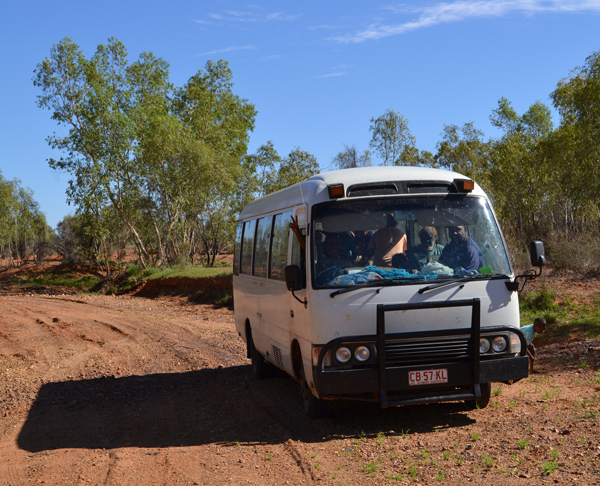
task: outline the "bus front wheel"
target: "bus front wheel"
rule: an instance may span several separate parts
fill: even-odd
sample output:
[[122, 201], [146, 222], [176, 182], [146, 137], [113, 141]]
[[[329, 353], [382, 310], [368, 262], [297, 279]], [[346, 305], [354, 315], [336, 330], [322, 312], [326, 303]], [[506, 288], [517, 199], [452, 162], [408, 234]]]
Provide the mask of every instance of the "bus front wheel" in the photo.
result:
[[481, 383], [480, 386], [481, 394], [481, 398], [476, 400], [467, 401], [466, 404], [469, 410], [482, 409], [486, 407], [489, 403], [491, 395], [491, 383], [490, 382], [486, 383]]
[[323, 417], [327, 414], [328, 406], [327, 401], [318, 398], [311, 392], [306, 379], [303, 364], [300, 367], [300, 382], [303, 401], [304, 409], [307, 414], [311, 419]]

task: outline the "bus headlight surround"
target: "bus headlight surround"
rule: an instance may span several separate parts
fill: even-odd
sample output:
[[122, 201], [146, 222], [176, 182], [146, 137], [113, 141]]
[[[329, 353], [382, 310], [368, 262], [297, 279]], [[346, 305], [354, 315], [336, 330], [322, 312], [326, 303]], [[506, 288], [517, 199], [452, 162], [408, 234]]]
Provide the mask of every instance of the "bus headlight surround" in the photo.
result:
[[490, 349], [490, 345], [491, 347], [489, 340], [485, 338], [480, 338], [480, 343], [479, 348], [480, 354], [484, 354], [488, 352]]
[[335, 356], [338, 361], [342, 363], [346, 363], [351, 359], [352, 355], [352, 353], [348, 347], [343, 346], [343, 347], [338, 348], [336, 351]]
[[369, 348], [365, 346], [358, 346], [355, 350], [354, 355], [356, 359], [360, 362], [364, 362], [368, 360], [371, 354]]
[[499, 353], [504, 351], [505, 350], [507, 346], [507, 342], [505, 337], [503, 336], [497, 336], [493, 338], [492, 343], [492, 348], [495, 352]]

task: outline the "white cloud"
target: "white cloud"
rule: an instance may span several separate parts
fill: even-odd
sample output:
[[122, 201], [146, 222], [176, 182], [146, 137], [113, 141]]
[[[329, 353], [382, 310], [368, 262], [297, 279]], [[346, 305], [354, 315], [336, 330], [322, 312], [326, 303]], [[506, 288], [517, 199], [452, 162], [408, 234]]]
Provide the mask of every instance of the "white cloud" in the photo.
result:
[[249, 45], [245, 46], [231, 46], [223, 49], [207, 52], [200, 54], [200, 56], [217, 54], [241, 50], [252, 50], [256, 49], [256, 47], [252, 45]]
[[282, 12], [275, 12], [277, 13], [268, 14], [266, 17], [267, 20], [281, 20], [285, 21], [294, 20], [300, 17], [303, 14], [286, 14]]
[[255, 14], [249, 12], [237, 11], [229, 10], [225, 13], [234, 17], [247, 17]]
[[[289, 21], [294, 20], [302, 16], [302, 14], [288, 14], [282, 11], [270, 13], [256, 12], [261, 7], [251, 6], [249, 8], [256, 9], [253, 11], [228, 10], [221, 14], [214, 13], [208, 14], [209, 17], [216, 20], [232, 21], [237, 22], [258, 22], [281, 21]], [[200, 23], [202, 22], [198, 21], [196, 22]]]
[[600, 12], [600, 0], [499, 0], [495, 1], [459, 1], [452, 3], [439, 3], [430, 7], [409, 7], [404, 5], [385, 7], [396, 14], [403, 15], [417, 14], [417, 18], [403, 23], [391, 24], [374, 23], [362, 31], [329, 39], [344, 43], [357, 43], [405, 33], [422, 28], [431, 27], [435, 25], [477, 18], [499, 17], [514, 13], [521, 13], [527, 15], [533, 15], [543, 13], [567, 13]]
[[317, 25], [309, 27], [307, 28], [310, 30], [329, 29], [333, 29], [339, 27], [335, 25], [324, 24], [322, 25]]
[[313, 77], [316, 79], [334, 77], [343, 76], [347, 74], [346, 72], [334, 72], [336, 73], [332, 73], [318, 76]]
[[277, 59], [282, 57], [282, 55], [271, 55], [269, 56], [268, 56], [260, 58], [260, 60], [264, 61], [269, 60]]

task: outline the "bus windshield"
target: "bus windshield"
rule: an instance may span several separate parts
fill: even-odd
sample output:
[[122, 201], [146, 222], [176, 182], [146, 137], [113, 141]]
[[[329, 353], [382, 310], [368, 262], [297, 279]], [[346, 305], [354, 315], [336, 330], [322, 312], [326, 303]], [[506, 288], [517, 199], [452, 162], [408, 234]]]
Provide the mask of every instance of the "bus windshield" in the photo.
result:
[[335, 201], [313, 207], [312, 214], [311, 249], [312, 283], [315, 288], [335, 288], [369, 284], [384, 280], [393, 283], [403, 284], [460, 277], [490, 277], [512, 274], [504, 243], [487, 199], [475, 196], [450, 196], [446, 195]]

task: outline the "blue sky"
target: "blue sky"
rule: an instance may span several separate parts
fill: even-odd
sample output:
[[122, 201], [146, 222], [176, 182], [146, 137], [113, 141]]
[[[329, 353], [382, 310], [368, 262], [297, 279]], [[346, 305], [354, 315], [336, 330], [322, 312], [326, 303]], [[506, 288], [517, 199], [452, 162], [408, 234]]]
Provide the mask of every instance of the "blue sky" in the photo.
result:
[[9, 2], [3, 6], [3, 17], [0, 88], [0, 142], [2, 149], [0, 168], [4, 177], [21, 179], [23, 186], [30, 187], [52, 227], [75, 208], [66, 204], [67, 173], [59, 174], [49, 168], [46, 159], [60, 156], [49, 148], [44, 139], [58, 128], [48, 113], [34, 105], [38, 92], [31, 82], [36, 65], [49, 55], [51, 46], [69, 35], [90, 58], [98, 45], [114, 35], [126, 45], [131, 62], [147, 50], [171, 63], [171, 80], [180, 87], [210, 59], [227, 59], [233, 72], [235, 93], [255, 104], [258, 113], [249, 152], [271, 139], [281, 156], [298, 146], [314, 154], [324, 170], [329, 169], [332, 159], [346, 144], [368, 149], [370, 119], [392, 108], [406, 116], [419, 148], [434, 151], [445, 124], [461, 124], [471, 121], [489, 137], [496, 135], [488, 120], [500, 97], [507, 97], [520, 114], [538, 99], [550, 105], [549, 95], [557, 83], [600, 47], [600, 0], [450, 1], [373, 2], [345, 1], [264, 2], [228, 0], [214, 1], [45, 1]]

